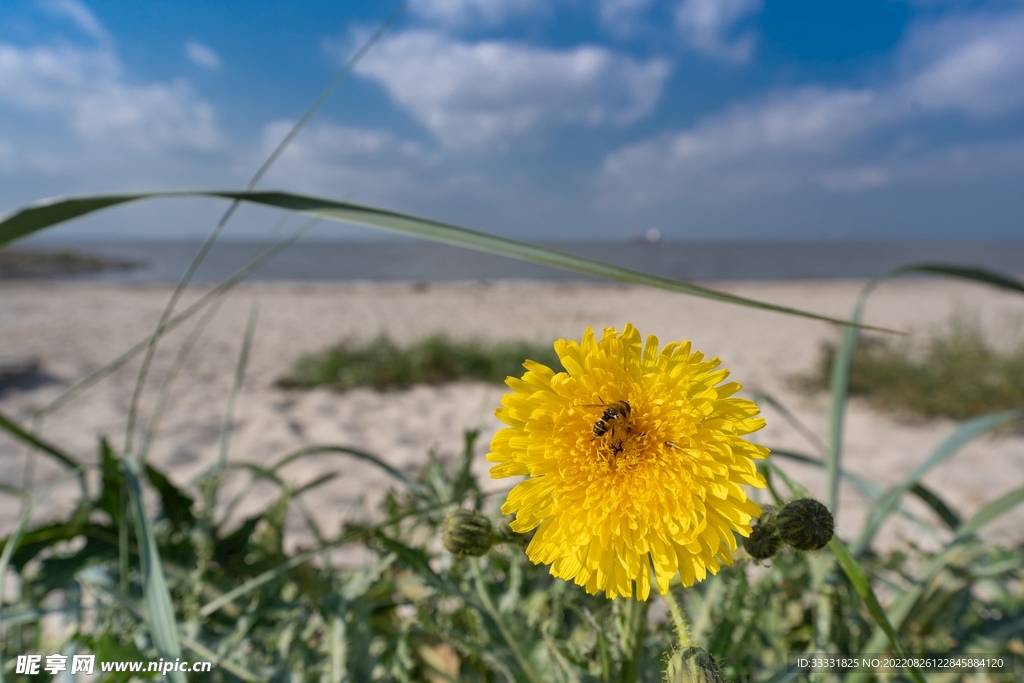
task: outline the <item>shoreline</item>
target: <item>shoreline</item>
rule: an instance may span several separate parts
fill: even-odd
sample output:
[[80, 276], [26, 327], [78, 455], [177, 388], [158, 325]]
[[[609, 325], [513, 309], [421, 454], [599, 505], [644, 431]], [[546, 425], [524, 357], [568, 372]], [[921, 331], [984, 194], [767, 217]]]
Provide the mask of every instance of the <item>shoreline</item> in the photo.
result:
[[[537, 241], [539, 245], [671, 279], [691, 282], [788, 280], [805, 279], [869, 278], [910, 262], [951, 262], [1009, 272], [1020, 270], [1024, 257], [1024, 242], [793, 242], [740, 240], [728, 242], [673, 241]], [[253, 280], [341, 282], [356, 280], [375, 282], [422, 282], [532, 279], [547, 282], [579, 281], [600, 282], [596, 277], [439, 243], [411, 239], [332, 241], [304, 239], [290, 246], [262, 265], [253, 276]], [[25, 260], [33, 252], [50, 252], [49, 262], [71, 266], [75, 255], [79, 261], [103, 261], [137, 266], [127, 270], [102, 272], [76, 280], [82, 282], [151, 282], [176, 283], [201, 245], [199, 240], [172, 240], [106, 239], [19, 243], [0, 253], [0, 280], [5, 276], [4, 259]], [[274, 240], [222, 240], [213, 245], [195, 275], [195, 282], [214, 283], [222, 281], [270, 246]]]

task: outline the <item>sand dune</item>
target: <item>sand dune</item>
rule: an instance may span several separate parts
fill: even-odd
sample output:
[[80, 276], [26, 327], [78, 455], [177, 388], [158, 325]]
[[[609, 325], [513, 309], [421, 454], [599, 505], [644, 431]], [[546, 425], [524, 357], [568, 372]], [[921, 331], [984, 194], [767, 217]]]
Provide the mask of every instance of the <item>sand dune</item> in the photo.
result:
[[[443, 457], [458, 453], [465, 429], [481, 428], [476, 468], [486, 478], [485, 448], [498, 423], [492, 416], [503, 387], [479, 384], [458, 384], [381, 394], [363, 389], [340, 395], [327, 391], [284, 391], [272, 385], [295, 357], [345, 338], [369, 340], [384, 332], [401, 344], [442, 330], [461, 338], [551, 340], [561, 336], [579, 338], [587, 325], [620, 327], [627, 321], [665, 341], [688, 339], [709, 356], [719, 356], [748, 396], [764, 390], [785, 403], [819, 435], [826, 435], [827, 398], [805, 396], [790, 388], [789, 378], [810, 368], [822, 343], [838, 338], [838, 329], [828, 324], [635, 287], [609, 285], [500, 282], [413, 286], [409, 284], [248, 284], [233, 292], [218, 311], [179, 373], [149, 459], [183, 484], [214, 462], [236, 361], [252, 303], [258, 302], [258, 325], [228, 454], [229, 460], [268, 463], [293, 450], [313, 444], [343, 444], [372, 451], [398, 467], [415, 472], [431, 449]], [[68, 283], [0, 283], [0, 360], [12, 363], [37, 358], [41, 362], [39, 380], [0, 392], [0, 411], [28, 426], [35, 410], [151, 332], [169, 295], [169, 288]], [[1024, 298], [964, 283], [917, 279], [883, 285], [868, 306], [868, 323], [907, 331], [945, 323], [952, 311], [968, 311], [997, 336], [1024, 317]], [[848, 416], [845, 467], [883, 486], [897, 482], [956, 428], [949, 421], [902, 423], [855, 401]], [[94, 460], [98, 437], [107, 436], [119, 451], [123, 446], [126, 416], [139, 366], [138, 358], [45, 419], [43, 436], [85, 460]], [[966, 514], [1024, 482], [1024, 436], [1004, 435], [973, 443], [925, 479]], [[372, 515], [373, 505], [390, 482], [373, 467], [334, 456], [298, 462], [285, 471], [288, 479], [301, 483], [335, 470], [341, 477], [307, 495], [305, 501], [325, 533], [335, 533], [343, 520]], [[848, 316], [862, 283], [849, 280], [722, 284], [730, 292], [840, 317]], [[142, 405], [143, 424], [152, 412], [160, 383], [192, 326], [190, 322], [170, 334], [160, 346]], [[767, 445], [813, 453], [813, 447], [770, 408], [764, 408], [768, 426], [757, 438]], [[5, 435], [0, 435], [0, 481], [19, 486], [24, 476], [25, 450]], [[271, 486], [250, 486], [245, 474], [233, 477], [229, 491], [249, 494], [239, 514], [265, 506], [274, 494]], [[863, 520], [864, 500], [845, 488], [839, 533], [850, 538]], [[816, 492], [822, 493], [823, 475], [780, 459], [780, 464]], [[73, 485], [41, 507], [39, 515], [55, 516], [73, 505]], [[1024, 508], [992, 529], [997, 536], [1020, 539]], [[60, 474], [59, 468], [43, 457], [31, 475], [37, 490]], [[17, 517], [17, 501], [0, 497], [0, 525], [6, 533]], [[291, 523], [290, 545], [310, 543], [310, 536], [297, 512]], [[910, 526], [895, 524], [886, 531], [890, 543], [902, 535], [919, 536]], [[490, 489], [506, 488], [510, 482], [485, 480]], [[206, 290], [189, 290], [184, 305]]]

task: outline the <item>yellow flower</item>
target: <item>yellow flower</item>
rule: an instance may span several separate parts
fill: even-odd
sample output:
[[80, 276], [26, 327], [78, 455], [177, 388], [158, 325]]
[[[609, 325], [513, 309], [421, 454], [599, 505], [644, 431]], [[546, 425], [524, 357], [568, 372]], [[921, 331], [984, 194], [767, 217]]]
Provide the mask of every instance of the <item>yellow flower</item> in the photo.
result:
[[635, 581], [637, 598], [648, 599], [652, 564], [660, 593], [664, 594], [677, 571], [686, 587], [731, 563], [736, 544], [734, 532], [749, 536], [751, 520], [760, 515], [760, 508], [748, 498], [743, 485], [766, 486], [753, 461], [768, 457], [768, 449], [741, 438], [765, 426], [753, 401], [731, 397], [742, 387], [735, 383], [721, 384], [728, 374], [717, 358], [706, 360], [686, 342], [668, 344], [659, 354], [657, 337], [649, 336], [642, 346], [639, 332], [629, 323], [620, 334], [608, 327], [599, 342], [589, 327], [580, 343], [559, 339], [554, 346], [566, 372], [557, 373], [542, 364], [527, 360], [523, 377], [506, 379], [510, 388], [495, 415], [508, 426], [496, 433], [487, 456], [493, 477], [529, 476], [511, 490], [501, 512], [517, 514], [510, 527], [520, 533], [538, 529], [526, 551], [533, 563], [551, 564], [551, 575], [581, 584], [592, 595], [603, 589], [609, 598], [632, 595]]

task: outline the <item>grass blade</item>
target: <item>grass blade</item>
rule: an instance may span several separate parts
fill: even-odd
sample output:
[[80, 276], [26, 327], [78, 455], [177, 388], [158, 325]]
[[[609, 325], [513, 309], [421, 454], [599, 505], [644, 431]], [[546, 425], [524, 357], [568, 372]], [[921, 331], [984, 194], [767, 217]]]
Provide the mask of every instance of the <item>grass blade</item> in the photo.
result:
[[783, 404], [773, 396], [764, 392], [757, 392], [752, 399], [756, 405], [766, 404], [775, 408], [786, 421], [811, 444], [817, 449], [819, 453], [824, 454], [828, 452], [828, 447], [815, 432], [805, 424]]
[[[90, 198], [52, 199], [25, 207], [0, 221], [0, 247], [15, 239], [56, 224], [107, 207], [145, 199], [185, 197], [217, 197], [301, 212], [329, 220], [362, 225], [438, 242], [600, 277], [649, 286], [685, 294], [844, 325], [851, 325], [848, 321], [746, 298], [693, 284], [653, 275], [609, 264], [549, 248], [391, 211], [351, 203], [282, 192], [230, 191], [197, 191], [138, 192]], [[878, 331], [891, 331], [869, 326], [860, 326]]]
[[[248, 276], [299, 239], [317, 225], [321, 221], [314, 219], [297, 228], [289, 237], [263, 251], [259, 255], [236, 271], [228, 278], [203, 295], [183, 311], [169, 320], [164, 329], [165, 333], [173, 329], [207, 306], [216, 301]], [[72, 400], [82, 392], [125, 365], [140, 353], [147, 349], [155, 333], [141, 340], [109, 363], [98, 369], [72, 386], [59, 396], [36, 412], [36, 416], [40, 417], [54, 412]]]
[[[881, 494], [881, 490], [874, 484], [868, 480], [860, 476], [842, 469], [840, 476], [848, 481], [852, 485], [870, 498], [878, 498]], [[826, 461], [811, 456], [782, 449], [770, 448], [771, 455], [785, 458], [822, 468], [826, 468]]]
[[[141, 473], [139, 463], [133, 455], [126, 455], [122, 460], [125, 467], [125, 477], [135, 519], [141, 566], [143, 590], [148, 622], [154, 646], [162, 659], [173, 661], [182, 656], [170, 593], [163, 570], [151, 521], [145, 508], [140, 483]], [[176, 683], [186, 683], [186, 678], [182, 672], [172, 671], [169, 678]]]
[[[910, 487], [909, 491], [934, 510], [939, 517], [953, 530], [961, 523], [959, 516], [935, 493], [923, 485], [918, 483]], [[840, 470], [840, 476], [868, 497], [876, 500], [882, 496], [882, 492], [876, 485], [864, 478], [845, 470]], [[825, 461], [808, 455], [772, 448], [771, 452], [773, 456], [778, 456], [825, 469], [826, 465]], [[913, 515], [901, 506], [897, 505], [896, 509], [900, 514], [919, 525], [926, 530], [933, 531], [931, 526], [923, 520]]]
[[271, 471], [275, 472], [291, 462], [312, 455], [327, 455], [332, 454], [348, 456], [371, 463], [406, 486], [411, 492], [422, 495], [424, 487], [400, 470], [392, 466], [379, 457], [371, 453], [350, 447], [331, 445], [312, 445], [291, 453], [279, 460], [271, 467]]
[[249, 318], [246, 327], [233, 382], [223, 423], [220, 438], [218, 458], [215, 470], [217, 477], [224, 470], [227, 460], [230, 438], [234, 425], [234, 411], [237, 400], [245, 375], [258, 316], [258, 304], [255, 299], [251, 306]]
[[920, 273], [958, 278], [1024, 294], [1024, 285], [1019, 280], [985, 268], [935, 263], [916, 263], [897, 267], [873, 279], [865, 285], [858, 298], [850, 320], [835, 354], [830, 381], [830, 411], [827, 462], [827, 503], [834, 515], [838, 515], [839, 478], [846, 404], [848, 399], [850, 376], [860, 328], [867, 299], [875, 288], [887, 280], [903, 274]]
[[141, 444], [138, 451], [139, 461], [145, 462], [151, 445], [156, 436], [159, 425], [171, 395], [171, 388], [184, 364], [205, 330], [219, 310], [224, 298], [218, 298], [207, 309], [182, 343], [179, 348], [174, 360], [165, 375], [158, 393], [157, 400], [143, 433]]
[[957, 529], [956, 541], [961, 541], [978, 532], [985, 526], [994, 521], [1024, 501], [1024, 486], [1011, 491], [986, 505]]
[[[235, 198], [204, 241], [181, 277], [162, 313], [154, 333], [150, 338], [138, 376], [128, 412], [124, 453], [133, 452], [134, 427], [139, 404], [156, 346], [162, 336], [180, 297], [196, 271], [240, 205], [240, 200]], [[295, 138], [370, 50], [394, 24], [404, 11], [406, 3], [403, 1], [361, 48], [345, 65], [339, 73], [293, 126], [247, 183], [245, 190], [252, 190]]]
[[5, 493], [15, 497], [20, 498], [24, 495], [24, 491], [17, 487], [8, 484], [0, 483], [0, 493]]
[[[968, 520], [959, 526], [954, 538], [939, 555], [935, 556], [922, 570], [921, 577], [914, 585], [902, 593], [888, 610], [889, 623], [895, 624], [897, 629], [902, 628], [904, 623], [933, 580], [950, 562], [963, 547], [964, 543], [985, 526], [1024, 502], [1024, 487], [1020, 487], [987, 504]], [[880, 628], [870, 638], [862, 653], [871, 653], [878, 652], [887, 636]], [[851, 677], [851, 683], [866, 680], [859, 672]]]
[[81, 464], [58, 448], [31, 434], [6, 417], [0, 414], [0, 427], [16, 438], [52, 456], [65, 465], [70, 468], [79, 468]]
[[890, 513], [895, 509], [903, 495], [914, 486], [927, 472], [953, 455], [968, 443], [998, 427], [1020, 419], [1024, 417], [1024, 410], [1012, 410], [990, 415], [976, 417], [966, 421], [936, 448], [930, 456], [910, 473], [904, 481], [888, 490], [874, 506], [858, 540], [853, 549], [855, 555], [860, 556], [868, 547], [881, 526]]
[[928, 505], [945, 523], [950, 530], [955, 530], [962, 522], [960, 516], [943, 500], [932, 491], [919, 483], [911, 486], [910, 491]]
[[[885, 634], [896, 653], [902, 656], [907, 654], [896, 632], [878, 601], [867, 577], [851, 553], [838, 537], [833, 537], [829, 544], [831, 550], [856, 591], [864, 601], [873, 618]], [[924, 680], [916, 668], [910, 667], [908, 672], [917, 683], [924, 683]]]

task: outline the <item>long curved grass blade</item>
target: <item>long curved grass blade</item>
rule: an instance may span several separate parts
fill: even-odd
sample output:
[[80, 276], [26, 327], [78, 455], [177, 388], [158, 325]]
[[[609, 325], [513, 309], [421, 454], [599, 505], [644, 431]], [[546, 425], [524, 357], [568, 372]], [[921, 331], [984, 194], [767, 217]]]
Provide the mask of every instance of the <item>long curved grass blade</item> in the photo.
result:
[[[184, 290], [224, 229], [240, 205], [240, 200], [235, 198], [203, 242], [179, 280], [162, 312], [156, 328], [149, 340], [144, 358], [139, 371], [128, 412], [124, 453], [133, 452], [134, 425], [151, 362], [158, 344]], [[395, 23], [404, 11], [406, 4], [404, 0], [346, 64], [339, 73], [304, 113], [275, 148], [245, 186], [246, 191], [254, 189], [267, 171], [273, 166], [284, 151], [371, 49]]]
[[81, 466], [80, 463], [57, 447], [37, 437], [25, 430], [0, 413], [0, 427], [16, 438], [52, 456], [69, 468], [77, 468]]
[[1007, 493], [982, 507], [979, 511], [957, 529], [955, 541], [962, 541], [976, 533], [1024, 501], [1024, 487], [1020, 487]]
[[899, 266], [878, 276], [867, 283], [859, 295], [849, 322], [850, 326], [846, 327], [834, 358], [830, 380], [830, 405], [827, 479], [828, 505], [834, 515], [838, 515], [839, 477], [846, 407], [854, 354], [858, 340], [858, 328], [861, 324], [867, 299], [878, 286], [887, 280], [903, 274], [919, 273], [952, 277], [989, 285], [1024, 294], [1024, 284], [1014, 278], [989, 269], [937, 263], [916, 263]]
[[[300, 497], [305, 493], [341, 475], [337, 473], [328, 473], [309, 482], [292, 491], [291, 499], [299, 510], [309, 528], [320, 543], [327, 542], [313, 516]], [[233, 469], [244, 469], [253, 473], [257, 478], [268, 479], [278, 486], [283, 491], [289, 489], [290, 485], [274, 472], [267, 468], [253, 463], [228, 463], [227, 467]], [[244, 489], [232, 499], [225, 509], [221, 517], [220, 525], [226, 524], [236, 509], [252, 491], [251, 486]]]
[[755, 404], [761, 405], [763, 403], [767, 404], [775, 408], [786, 421], [812, 445], [823, 455], [827, 453], [828, 447], [823, 440], [780, 401], [772, 395], [765, 392], [757, 392], [752, 398]]
[[940, 517], [950, 530], [955, 530], [962, 522], [961, 517], [943, 500], [936, 494], [922, 484], [919, 483], [911, 486], [910, 491], [924, 502]]
[[[134, 514], [140, 557], [144, 600], [146, 604], [147, 619], [154, 646], [162, 659], [171, 661], [181, 657], [181, 651], [177, 626], [168, 586], [164, 574], [153, 528], [144, 504], [140, 482], [141, 472], [139, 464], [134, 456], [126, 455], [122, 459], [127, 487]], [[169, 676], [174, 683], [186, 683], [186, 677], [182, 672], [172, 671]]]
[[0, 483], [0, 493], [8, 494], [15, 497], [20, 498], [24, 495], [24, 491], [20, 488], [11, 485]]
[[346, 455], [372, 464], [402, 483], [413, 493], [422, 494], [422, 486], [402, 471], [392, 466], [379, 457], [371, 453], [350, 447], [331, 445], [313, 445], [297, 450], [280, 459], [271, 466], [271, 471], [275, 472], [293, 461], [313, 455], [327, 455], [331, 454]]
[[[864, 494], [871, 498], [878, 498], [882, 492], [875, 484], [865, 478], [846, 470], [842, 470], [839, 475]], [[808, 455], [782, 449], [770, 448], [771, 455], [785, 458], [824, 469], [827, 466], [825, 461]]]
[[766, 461], [764, 465], [782, 479], [793, 496], [801, 498], [807, 498], [812, 497], [809, 491], [799, 483], [795, 481], [776, 465], [770, 461]]
[[[70, 199], [56, 198], [28, 206], [0, 221], [0, 248], [12, 240], [67, 220], [115, 205], [147, 199], [183, 197], [217, 197], [301, 212], [329, 220], [362, 225], [447, 244], [605, 278], [649, 286], [724, 302], [809, 318], [846, 326], [851, 322], [793, 308], [750, 299], [690, 283], [644, 273], [545, 247], [387, 210], [351, 203], [282, 192], [228, 191], [205, 191], [197, 190], [118, 194], [98, 197], [91, 203], [85, 198]], [[854, 325], [878, 331], [891, 331], [871, 326]]]
[[[952, 531], [961, 523], [959, 516], [938, 495], [922, 484], [917, 483], [908, 488], [909, 492], [921, 499], [925, 504], [932, 508]], [[883, 494], [881, 490], [874, 484], [865, 478], [845, 470], [840, 470], [840, 476], [868, 497], [877, 501]], [[826, 461], [811, 456], [782, 449], [771, 448], [772, 456], [778, 456], [825, 469]], [[925, 521], [913, 515], [897, 503], [896, 510], [903, 516], [927, 529], [931, 528]]]
[[175, 357], [165, 375], [158, 393], [157, 400], [143, 433], [142, 441], [138, 451], [139, 461], [145, 462], [151, 445], [157, 433], [162, 418], [171, 394], [171, 388], [189, 356], [209, 323], [213, 320], [224, 300], [218, 297], [207, 309], [179, 347]]
[[894, 276], [909, 273], [924, 273], [958, 278], [1019, 292], [1024, 294], [1024, 283], [1017, 279], [986, 268], [936, 263], [917, 263], [897, 267], [884, 276], [890, 278]]
[[[833, 537], [829, 544], [831, 550], [856, 591], [861, 597], [878, 626], [885, 634], [896, 653], [903, 656], [906, 652], [886, 614], [877, 599], [867, 577], [851, 553], [838, 537]], [[924, 683], [924, 679], [916, 669], [911, 666], [908, 670], [912, 678], [918, 683]]]
[[220, 437], [218, 458], [215, 468], [217, 476], [223, 471], [226, 465], [231, 434], [234, 426], [234, 411], [237, 400], [245, 375], [258, 316], [258, 303], [255, 299], [251, 305], [249, 318], [246, 327], [233, 382], [223, 423]]
[[881, 526], [890, 513], [895, 509], [903, 495], [915, 485], [927, 472], [953, 455], [970, 442], [1001, 426], [1024, 418], [1024, 408], [976, 417], [966, 421], [936, 448], [930, 456], [910, 473], [904, 481], [888, 490], [873, 507], [860, 536], [852, 550], [855, 556], [860, 556], [868, 547]]

